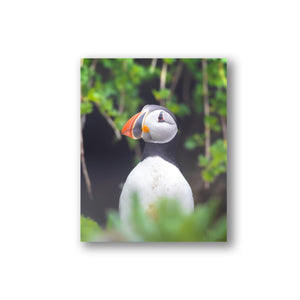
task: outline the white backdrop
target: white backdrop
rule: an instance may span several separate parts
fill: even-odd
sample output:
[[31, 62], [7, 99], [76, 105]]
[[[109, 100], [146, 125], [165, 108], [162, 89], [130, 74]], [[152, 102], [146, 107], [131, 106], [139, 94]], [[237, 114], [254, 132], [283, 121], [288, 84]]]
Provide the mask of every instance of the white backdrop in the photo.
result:
[[[299, 174], [300, 157], [299, 136], [300, 83], [299, 10], [295, 1], [244, 1], [150, 1], [113, 1], [102, 3], [98, 1], [30, 1], [4, 1], [0, 3], [1, 53], [0, 76], [1, 101], [0, 210], [1, 245], [0, 250], [1, 299], [232, 299], [299, 299], [299, 228], [300, 195]], [[228, 57], [229, 151], [229, 242], [225, 244], [131, 246], [89, 245], [79, 243], [79, 104], [79, 57]]]

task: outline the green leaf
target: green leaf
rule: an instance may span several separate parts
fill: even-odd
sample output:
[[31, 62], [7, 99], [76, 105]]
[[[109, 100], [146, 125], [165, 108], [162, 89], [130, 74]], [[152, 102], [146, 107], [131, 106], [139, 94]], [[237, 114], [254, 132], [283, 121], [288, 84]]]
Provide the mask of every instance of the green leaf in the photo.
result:
[[202, 134], [203, 135], [196, 133], [189, 137], [188, 137], [184, 145], [186, 149], [191, 150], [195, 149], [197, 147], [203, 146], [204, 144], [204, 135]]
[[112, 111], [113, 109], [113, 100], [109, 98], [103, 98], [101, 102], [101, 109], [103, 109], [103, 111], [108, 112], [108, 113]]
[[159, 101], [160, 100], [168, 98], [170, 94], [170, 89], [165, 89], [167, 88], [163, 89], [162, 89], [158, 91], [154, 89], [152, 90], [153, 96], [154, 94], [155, 99]]
[[88, 114], [92, 112], [93, 108], [93, 106], [91, 102], [81, 102], [81, 115], [86, 114]]
[[81, 216], [81, 241], [84, 242], [93, 242], [98, 241], [101, 239], [102, 231], [101, 227], [94, 221], [92, 219]]
[[159, 91], [161, 99], [167, 99], [165, 98], [169, 97], [170, 93], [170, 89], [165, 89], [167, 88], [163, 89], [162, 89]]
[[189, 138], [185, 141], [184, 146], [185, 148], [189, 150], [192, 150], [196, 148], [197, 147], [197, 143], [194, 139], [190, 138]]
[[203, 170], [202, 174], [203, 178], [206, 182], [213, 182], [214, 178], [215, 178], [214, 175], [215, 174], [213, 174], [207, 170]]
[[115, 211], [111, 210], [107, 212], [107, 222], [106, 227], [108, 230], [112, 230], [121, 229], [121, 221], [119, 217], [119, 214]]
[[88, 95], [87, 95], [89, 100], [94, 102], [98, 104], [100, 104], [101, 100], [103, 97], [103, 96], [100, 91], [96, 90], [94, 89], [96, 88], [91, 88], [88, 93]]
[[171, 58], [165, 58], [162, 60], [168, 64], [168, 65], [172, 65], [176, 60], [177, 59]]
[[160, 241], [164, 242], [171, 241], [226, 241], [227, 231], [227, 227], [226, 216], [217, 217], [217, 214], [220, 202], [216, 199], [212, 199], [206, 203], [195, 207], [194, 211], [188, 213], [183, 210], [180, 203], [175, 199], [169, 199], [163, 198], [152, 204], [152, 206], [145, 211], [139, 199], [138, 194], [134, 193], [131, 198], [131, 205], [130, 218], [125, 227], [122, 223], [118, 214], [116, 211], [109, 211], [107, 215], [107, 223], [104, 230], [95, 222], [89, 218], [81, 217], [81, 241], [105, 241], [117, 238], [117, 241], [143, 241], [147, 242]]
[[198, 161], [200, 166], [208, 166], [209, 162], [210, 162], [209, 158], [208, 158], [203, 155], [199, 155], [198, 157]]
[[211, 155], [211, 159], [204, 157], [206, 156], [200, 155], [198, 158], [198, 165], [205, 168], [202, 171], [202, 175], [204, 180], [208, 182], [213, 182], [216, 177], [222, 173], [225, 173], [227, 169], [227, 142], [220, 139], [215, 142], [214, 142], [210, 148]]
[[166, 107], [173, 112], [176, 116], [181, 117], [183, 117], [190, 114], [190, 108], [185, 104], [181, 103], [179, 104], [175, 102], [170, 102], [169, 100], [166, 104]]
[[113, 67], [113, 63], [114, 59], [101, 59], [101, 61], [104, 67], [107, 68], [111, 68]]
[[139, 142], [136, 140], [130, 139], [132, 138], [127, 138], [127, 140], [129, 147], [131, 150], [135, 148]]
[[126, 114], [121, 114], [117, 116], [116, 116], [114, 120], [115, 123], [118, 129], [121, 130], [127, 121], [128, 119], [128, 115]]
[[154, 96], [156, 100], [160, 100], [160, 95], [159, 91], [158, 91], [154, 89], [153, 88], [152, 93]]

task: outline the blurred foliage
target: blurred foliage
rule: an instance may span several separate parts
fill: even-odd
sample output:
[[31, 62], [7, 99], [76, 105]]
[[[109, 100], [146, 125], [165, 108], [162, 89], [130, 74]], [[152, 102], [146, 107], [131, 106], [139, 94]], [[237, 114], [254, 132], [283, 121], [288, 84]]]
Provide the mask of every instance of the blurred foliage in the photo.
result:
[[100, 226], [94, 221], [92, 219], [81, 216], [81, 241], [86, 242], [91, 241], [95, 241], [101, 238], [102, 234], [102, 230]]
[[[187, 150], [197, 150], [199, 154], [197, 163], [201, 167], [202, 179], [207, 182], [213, 182], [219, 174], [226, 172], [227, 162], [226, 126], [227, 110], [227, 63], [226, 59], [207, 59], [207, 69], [209, 108], [209, 114], [204, 115], [204, 89], [202, 59], [183, 59], [165, 58], [148, 60], [132, 59], [83, 59], [81, 65], [81, 114], [86, 115], [97, 109], [104, 116], [115, 131], [120, 131], [128, 119], [139, 111], [141, 107], [147, 104], [140, 96], [142, 85], [148, 82], [155, 83], [151, 90], [154, 100], [157, 104], [164, 105], [181, 119], [194, 117], [199, 119], [199, 127], [187, 137], [184, 145]], [[180, 76], [185, 78], [189, 76], [193, 82], [189, 87], [189, 92], [191, 99], [183, 99], [176, 92], [176, 81]], [[204, 130], [201, 131], [201, 122], [211, 133], [209, 143], [211, 155], [204, 154], [205, 138]], [[135, 164], [139, 161], [138, 152], [135, 148], [139, 147], [138, 141], [126, 138], [129, 148], [135, 151]], [[157, 83], [162, 80], [163, 75], [165, 83], [163, 86]], [[115, 134], [116, 141], [120, 139], [120, 134]]]
[[[112, 117], [118, 129], [121, 130], [124, 124], [131, 115], [136, 113], [143, 100], [139, 98], [138, 87], [142, 81], [152, 76], [147, 68], [137, 63], [132, 59], [84, 59], [81, 68], [81, 96], [82, 100], [81, 105], [84, 109], [81, 110], [82, 114], [90, 113], [93, 110], [87, 110], [85, 109], [87, 103], [94, 104], [101, 113]], [[95, 68], [99, 68], [100, 72]]]
[[217, 176], [222, 173], [225, 173], [227, 168], [227, 142], [222, 140], [217, 140], [211, 147], [211, 156], [212, 157], [208, 158], [203, 155], [199, 155], [198, 158], [198, 162], [200, 166], [204, 167], [204, 169], [202, 173], [202, 175], [205, 181], [209, 182], [213, 182], [213, 181], [216, 177]]
[[[209, 97], [210, 111], [210, 115], [203, 115], [203, 99], [204, 95], [203, 80], [203, 73], [199, 71], [193, 60], [186, 59], [185, 61], [188, 67], [196, 79], [197, 83], [193, 94], [195, 103], [195, 109], [198, 114], [203, 116], [204, 124], [208, 127], [210, 131], [218, 134], [222, 131], [224, 132], [221, 140], [220, 136], [211, 141], [210, 150], [211, 155], [208, 157], [201, 153], [198, 155], [198, 165], [202, 167], [202, 176], [205, 182], [213, 182], [217, 176], [223, 173], [226, 173], [227, 167], [227, 153], [226, 128], [227, 106], [227, 63], [226, 59], [207, 59], [207, 72]], [[205, 133], [195, 133], [187, 138], [184, 145], [187, 150], [192, 150], [205, 146]]]
[[147, 214], [142, 208], [138, 199], [134, 196], [132, 203], [132, 213], [129, 224], [123, 225], [118, 215], [115, 211], [108, 212], [107, 223], [104, 230], [97, 223], [88, 218], [81, 216], [81, 241], [98, 242], [114, 242], [171, 242], [214, 242], [227, 240], [227, 229], [226, 216], [217, 217], [217, 213], [219, 202], [213, 199], [205, 204], [197, 205], [192, 213], [184, 213], [177, 201], [165, 199], [158, 201], [155, 207], [156, 212], [155, 216]]
[[194, 148], [204, 146], [204, 134], [203, 134], [196, 133], [191, 136], [187, 138], [184, 145], [186, 149], [191, 150], [196, 149]]

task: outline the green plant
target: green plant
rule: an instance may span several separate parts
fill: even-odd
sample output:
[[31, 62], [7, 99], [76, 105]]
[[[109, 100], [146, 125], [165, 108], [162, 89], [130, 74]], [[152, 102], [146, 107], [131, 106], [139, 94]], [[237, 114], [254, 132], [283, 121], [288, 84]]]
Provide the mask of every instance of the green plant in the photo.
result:
[[202, 168], [201, 172], [203, 180], [208, 184], [214, 181], [218, 175], [226, 172], [227, 168], [227, 128], [226, 124], [227, 112], [227, 98], [226, 94], [227, 90], [227, 64], [226, 59], [201, 59], [202, 67], [202, 72], [199, 72], [200, 60], [185, 60], [186, 64], [196, 80], [196, 86], [193, 93], [194, 99], [194, 105], [196, 113], [203, 118], [204, 128], [204, 133], [197, 132], [189, 136], [186, 140], [184, 145], [187, 150], [195, 150], [193, 149], [204, 147], [204, 151], [198, 155], [198, 165]]
[[202, 175], [204, 180], [208, 182], [213, 182], [216, 177], [221, 174], [226, 172], [227, 168], [227, 142], [220, 139], [219, 139], [210, 147], [211, 157], [208, 158], [203, 155], [199, 155], [198, 158], [198, 164], [202, 167], [203, 167]]
[[81, 241], [85, 242], [92, 241], [98, 241], [101, 237], [103, 233], [102, 229], [101, 228], [96, 222], [89, 218], [82, 216], [81, 217]]
[[155, 206], [156, 211], [155, 216], [149, 214], [143, 210], [137, 197], [133, 197], [132, 202], [132, 214], [129, 223], [123, 224], [115, 211], [108, 212], [108, 220], [104, 230], [90, 221], [92, 220], [82, 217], [82, 228], [85, 238], [81, 241], [87, 241], [87, 236], [92, 239], [88, 241], [120, 241], [143, 242], [186, 242], [209, 241], [226, 241], [227, 237], [227, 233], [226, 216], [217, 217], [217, 211], [219, 203], [215, 198], [205, 204], [197, 205], [192, 213], [185, 213], [181, 208], [178, 202], [174, 200], [165, 199], [159, 200]]

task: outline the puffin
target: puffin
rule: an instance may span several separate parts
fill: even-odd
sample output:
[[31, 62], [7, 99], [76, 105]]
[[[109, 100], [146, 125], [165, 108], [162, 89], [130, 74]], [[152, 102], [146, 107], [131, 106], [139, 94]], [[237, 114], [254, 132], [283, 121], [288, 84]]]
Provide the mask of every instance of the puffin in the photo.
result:
[[142, 159], [129, 174], [123, 186], [119, 201], [119, 213], [122, 221], [129, 221], [132, 206], [131, 201], [134, 194], [136, 194], [143, 208], [147, 214], [152, 214], [156, 204], [160, 199], [165, 198], [179, 202], [183, 210], [188, 213], [194, 210], [194, 204], [192, 191], [189, 184], [179, 169], [176, 162], [175, 157], [177, 145], [178, 131], [176, 117], [170, 110], [165, 107], [157, 105], [145, 105], [141, 111], [129, 119], [125, 124], [121, 132], [124, 135], [134, 139], [143, 139], [145, 143]]

